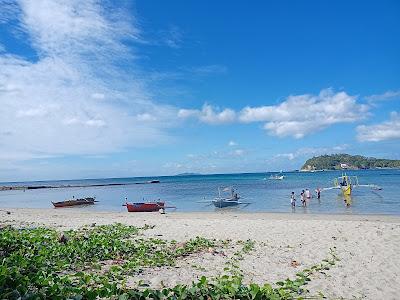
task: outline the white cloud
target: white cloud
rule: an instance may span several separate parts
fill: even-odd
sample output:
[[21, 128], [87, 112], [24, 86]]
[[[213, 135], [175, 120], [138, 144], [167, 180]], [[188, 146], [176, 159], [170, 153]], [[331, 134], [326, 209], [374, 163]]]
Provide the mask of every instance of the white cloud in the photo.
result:
[[400, 114], [396, 112], [392, 112], [391, 115], [390, 120], [384, 122], [379, 124], [371, 125], [367, 126], [363, 125], [357, 127], [357, 136], [358, 140], [363, 142], [367, 141], [372, 142], [377, 142], [385, 140], [389, 140], [400, 139]]
[[297, 157], [295, 153], [280, 153], [282, 154], [278, 154], [274, 157], [277, 158], [286, 158], [290, 160], [292, 160], [296, 158]]
[[236, 122], [248, 123], [255, 122], [265, 122], [263, 128], [271, 135], [280, 137], [291, 136], [298, 139], [310, 134], [318, 131], [337, 123], [349, 123], [364, 119], [368, 114], [369, 105], [357, 103], [357, 97], [348, 95], [346, 92], [339, 92], [335, 93], [332, 89], [324, 89], [317, 95], [306, 94], [289, 96], [286, 100], [277, 105], [254, 107], [245, 107], [238, 113], [231, 109], [227, 108], [220, 110], [205, 103], [201, 110], [191, 109], [181, 109], [177, 115], [181, 118], [196, 118], [205, 123], [210, 124], [220, 124]]
[[16, 116], [21, 118], [22, 117], [39, 117], [43, 116], [47, 114], [47, 112], [46, 108], [42, 107], [38, 107], [36, 108], [24, 109], [16, 111]]
[[400, 90], [394, 91], [389, 90], [382, 94], [378, 94], [372, 95], [365, 97], [365, 99], [371, 102], [381, 101], [390, 100], [396, 98], [400, 98]]
[[104, 120], [98, 119], [92, 119], [85, 121], [85, 124], [89, 126], [96, 127], [102, 127], [106, 125], [106, 122]]
[[349, 148], [349, 145], [345, 144], [341, 144], [343, 145], [339, 145], [331, 147], [306, 147], [300, 148], [293, 152], [287, 153], [282, 153], [275, 155], [275, 159], [283, 158], [286, 159], [293, 160], [302, 157], [304, 157], [313, 155], [314, 156], [319, 155], [336, 153], [341, 152]]
[[246, 151], [242, 149], [235, 149], [234, 151], [230, 152], [230, 155], [238, 157], [245, 155]]
[[228, 146], [233, 147], [233, 146], [237, 146], [238, 144], [238, 143], [232, 140], [230, 142], [229, 140]]
[[332, 150], [337, 151], [343, 151], [349, 148], [349, 145], [347, 144], [341, 144], [343, 145], [334, 146], [332, 149]]
[[183, 119], [188, 118], [198, 118], [202, 122], [209, 124], [222, 124], [231, 123], [235, 121], [236, 117], [236, 112], [231, 109], [227, 109], [220, 110], [220, 109], [207, 104], [204, 104], [201, 110], [191, 109], [180, 109], [178, 112], [178, 117]]
[[310, 94], [290, 96], [284, 101], [278, 105], [271, 106], [251, 107], [247, 107], [242, 110], [239, 115], [239, 120], [246, 123], [253, 122], [266, 122], [264, 128], [272, 135], [282, 137], [287, 136], [291, 136], [295, 138], [301, 138], [308, 134], [315, 132], [337, 123], [341, 123], [352, 122], [363, 119], [368, 109], [368, 106], [356, 103], [357, 97], [351, 96], [344, 92], [335, 93], [330, 89], [326, 89], [321, 91], [319, 95], [310, 95]]
[[94, 93], [90, 96], [94, 99], [96, 99], [101, 100], [105, 98], [105, 95], [101, 93]]
[[[177, 109], [166, 105], [159, 105], [153, 101], [144, 82], [138, 74], [142, 74], [138, 68], [135, 56], [131, 49], [124, 45], [126, 40], [135, 41], [139, 39], [140, 31], [135, 25], [135, 19], [125, 13], [130, 10], [113, 8], [111, 2], [105, 8], [98, 1], [58, 0], [14, 1], [4, 10], [0, 10], [0, 22], [9, 22], [11, 34], [15, 29], [26, 38], [36, 55], [29, 54], [26, 58], [7, 53], [0, 53], [0, 157], [18, 160], [47, 156], [72, 155], [95, 155], [119, 151], [132, 147], [161, 143], [169, 139], [165, 129], [174, 125]], [[129, 65], [129, 73], [124, 70], [120, 65]], [[16, 43], [20, 42], [20, 36], [16, 36]]]
[[153, 115], [149, 113], [141, 113], [143, 114], [138, 114], [136, 117], [138, 121], [149, 122], [153, 122], [157, 121], [157, 118]]

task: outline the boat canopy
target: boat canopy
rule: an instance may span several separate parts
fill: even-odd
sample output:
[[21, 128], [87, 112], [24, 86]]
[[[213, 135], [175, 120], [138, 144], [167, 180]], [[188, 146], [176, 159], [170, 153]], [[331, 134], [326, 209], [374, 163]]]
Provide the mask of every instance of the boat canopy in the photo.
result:
[[353, 186], [357, 186], [359, 185], [358, 178], [357, 176], [349, 176], [345, 174], [334, 179], [334, 186], [337, 187], [352, 185]]

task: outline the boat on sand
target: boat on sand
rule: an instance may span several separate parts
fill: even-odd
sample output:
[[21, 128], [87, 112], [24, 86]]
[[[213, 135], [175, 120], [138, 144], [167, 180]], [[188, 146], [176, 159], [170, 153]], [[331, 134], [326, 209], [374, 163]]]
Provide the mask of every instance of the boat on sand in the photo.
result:
[[158, 211], [161, 209], [165, 209], [165, 202], [161, 201], [156, 201], [158, 202], [138, 202], [130, 203], [126, 202], [124, 206], [126, 206], [129, 213], [130, 212], [153, 212]]
[[66, 207], [76, 206], [85, 205], [92, 205], [96, 202], [95, 197], [87, 197], [85, 198], [79, 198], [75, 199], [75, 198], [63, 201], [56, 202], [52, 202], [52, 203], [55, 208]]

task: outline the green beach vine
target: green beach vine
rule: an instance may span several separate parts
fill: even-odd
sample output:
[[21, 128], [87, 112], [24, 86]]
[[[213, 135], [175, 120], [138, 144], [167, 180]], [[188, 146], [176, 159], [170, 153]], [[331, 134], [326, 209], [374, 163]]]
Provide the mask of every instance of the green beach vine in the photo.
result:
[[251, 284], [247, 285], [243, 284], [243, 272], [240, 268], [240, 261], [255, 248], [255, 242], [250, 240], [239, 243], [241, 247], [226, 263], [224, 274], [213, 278], [201, 277], [198, 281], [188, 285], [181, 284], [171, 288], [156, 289], [148, 288], [132, 288], [127, 286], [126, 278], [139, 273], [145, 268], [168, 266], [174, 266], [177, 260], [189, 255], [217, 247], [226, 247], [229, 242], [212, 240], [199, 237], [180, 243], [142, 236], [142, 232], [151, 227], [145, 226], [141, 228], [118, 224], [82, 228], [78, 230], [69, 230], [62, 233], [50, 228], [16, 228], [9, 226], [0, 228], [0, 299], [162, 299], [289, 299], [300, 298], [307, 293], [305, 286], [314, 272], [321, 272], [330, 268], [338, 259], [332, 249], [330, 258], [297, 274], [294, 280], [287, 279], [272, 285], [267, 283], [263, 285]]

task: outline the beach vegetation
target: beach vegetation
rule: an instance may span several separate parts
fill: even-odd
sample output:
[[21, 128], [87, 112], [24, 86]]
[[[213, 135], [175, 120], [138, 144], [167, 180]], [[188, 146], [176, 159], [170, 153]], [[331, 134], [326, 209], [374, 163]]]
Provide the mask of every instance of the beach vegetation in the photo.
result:
[[223, 274], [212, 278], [201, 277], [198, 281], [188, 285], [184, 284], [158, 289], [154, 289], [146, 285], [131, 287], [127, 285], [126, 278], [138, 274], [145, 268], [168, 266], [174, 266], [177, 260], [186, 256], [220, 246], [226, 246], [227, 242], [197, 237], [182, 243], [143, 236], [143, 231], [152, 227], [146, 226], [141, 228], [119, 224], [80, 228], [76, 230], [69, 230], [61, 233], [51, 228], [17, 228], [6, 226], [0, 229], [0, 299], [155, 299], [290, 299], [303, 297], [307, 292], [305, 287], [312, 273], [325, 271], [337, 262], [337, 258], [332, 250], [330, 258], [297, 274], [295, 279], [288, 279], [272, 284], [243, 284], [243, 272], [240, 268], [240, 261], [255, 248], [256, 242], [249, 240], [237, 243], [240, 247], [228, 260]]

